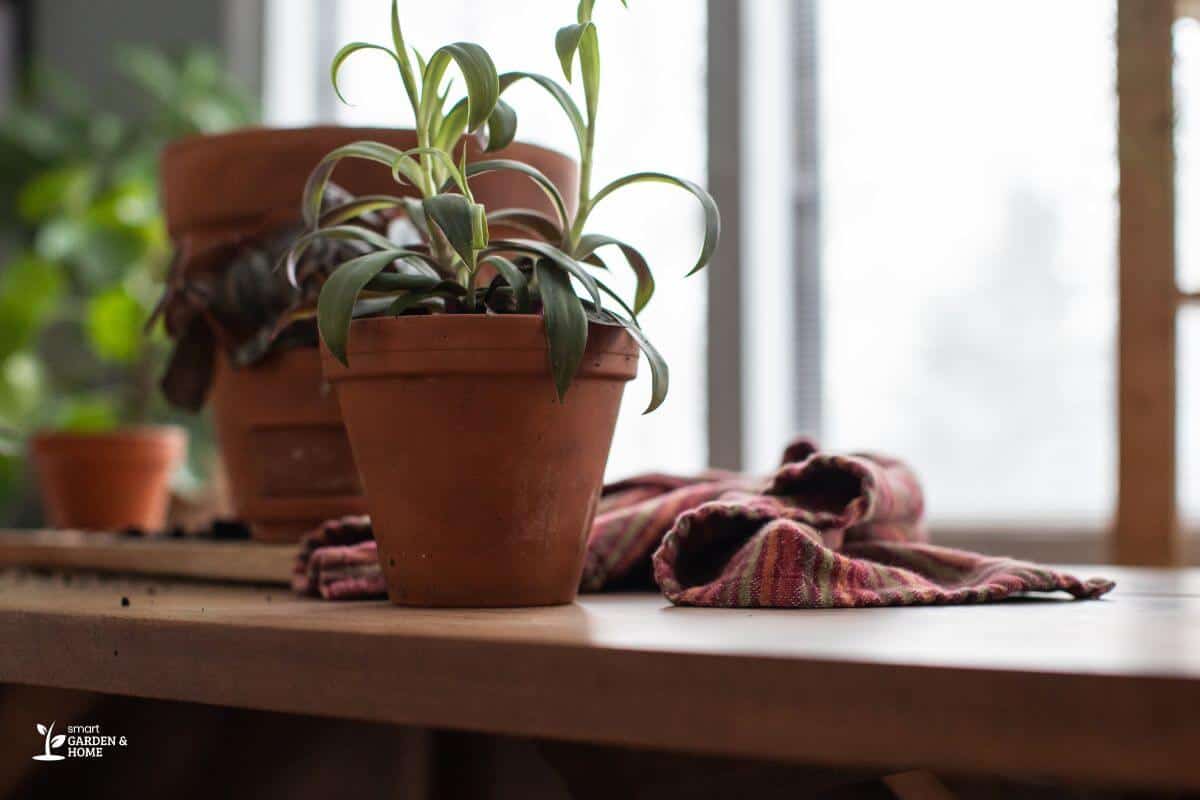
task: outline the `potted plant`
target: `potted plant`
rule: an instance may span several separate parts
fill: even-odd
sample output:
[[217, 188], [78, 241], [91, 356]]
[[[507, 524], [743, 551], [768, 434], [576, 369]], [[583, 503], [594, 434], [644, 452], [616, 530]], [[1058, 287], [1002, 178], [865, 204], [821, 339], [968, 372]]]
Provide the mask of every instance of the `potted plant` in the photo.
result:
[[[599, 48], [591, 0], [580, 2], [576, 22], [558, 31], [556, 48], [568, 80], [577, 56], [586, 102], [582, 111], [565, 88], [548, 77], [518, 72], [499, 75], [486, 51], [470, 42], [446, 45], [424, 60], [410, 56], [392, 0], [390, 49], [417, 121], [418, 146], [404, 150], [367, 140], [333, 150], [309, 176], [302, 212], [312, 230], [295, 243], [286, 266], [291, 276], [311, 245], [329, 239], [357, 241], [365, 252], [337, 266], [320, 291], [317, 307], [326, 376], [336, 388], [367, 497], [390, 599], [399, 605], [508, 606], [566, 603], [574, 598], [624, 384], [635, 375], [639, 347], [647, 357], [653, 377], [649, 412], [661, 403], [667, 391], [667, 368], [636, 322], [655, 290], [651, 270], [640, 252], [621, 240], [586, 229], [592, 210], [624, 187], [647, 180], [680, 186], [699, 200], [706, 218], [704, 242], [693, 272], [705, 266], [717, 245], [720, 218], [714, 201], [699, 185], [659, 173], [636, 173], [592, 191], [591, 180], [599, 91]], [[468, 163], [454, 145], [463, 133], [481, 129], [492, 118], [503, 90], [521, 80], [531, 80], [549, 92], [572, 123], [579, 145], [578, 210], [570, 209], [552, 181], [531, 164], [505, 158]], [[351, 158], [382, 164], [399, 184], [417, 189], [419, 197], [387, 201], [406, 213], [424, 240], [402, 247], [359, 224], [329, 224], [321, 215], [322, 200], [334, 170]], [[477, 177], [501, 171], [521, 176], [550, 198], [552, 210], [487, 206], [473, 189]], [[629, 304], [595, 274], [607, 270], [597, 250], [616, 247], [637, 276], [635, 296]], [[448, 107], [443, 85], [451, 66], [461, 73], [468, 96]], [[333, 61], [334, 82], [344, 59], [367, 46], [356, 42], [341, 49]], [[489, 229], [500, 224], [520, 228], [524, 235], [497, 237]]]
[[[250, 523], [254, 538], [266, 541], [293, 541], [328, 518], [365, 512], [365, 501], [337, 402], [321, 374], [315, 321], [303, 311], [311, 307], [325, 278], [336, 265], [362, 250], [358, 241], [330, 239], [307, 250], [294, 288], [274, 265], [302, 231], [299, 204], [308, 172], [331, 150], [368, 137], [402, 150], [418, 144], [415, 130], [317, 127], [287, 130], [260, 128], [181, 139], [167, 147], [161, 167], [167, 227], [177, 252], [160, 308], [175, 346], [163, 379], [164, 394], [175, 407], [194, 412], [210, 406], [237, 517]], [[355, 222], [379, 236], [409, 237], [407, 220], [390, 213], [386, 193], [411, 194], [405, 187], [397, 188], [388, 173], [356, 167], [338, 172], [339, 184], [323, 197], [323, 219]], [[550, 150], [512, 141], [513, 128], [503, 124], [504, 107], [497, 107], [486, 143], [469, 142], [468, 158], [479, 160], [489, 152], [534, 163], [562, 187], [568, 202], [578, 169], [570, 158]], [[477, 190], [496, 204], [550, 205], [537, 189], [498, 175]]]
[[[121, 51], [118, 65], [150, 101], [147, 113], [135, 122], [96, 109], [60, 76], [43, 75], [41, 96], [10, 111], [0, 131], [0, 195], [12, 211], [3, 215], [9, 255], [0, 274], [0, 426], [16, 429], [27, 440], [48, 520], [55, 527], [113, 530], [132, 526], [152, 531], [164, 527], [168, 503], [168, 481], [184, 459], [186, 434], [157, 396], [153, 381], [166, 350], [162, 332], [145, 326], [169, 256], [155, 191], [157, 155], [164, 141], [182, 133], [244, 123], [249, 111], [209, 54], [196, 52], [174, 61], [147, 49]], [[11, 487], [18, 480], [15, 469], [9, 475]]]

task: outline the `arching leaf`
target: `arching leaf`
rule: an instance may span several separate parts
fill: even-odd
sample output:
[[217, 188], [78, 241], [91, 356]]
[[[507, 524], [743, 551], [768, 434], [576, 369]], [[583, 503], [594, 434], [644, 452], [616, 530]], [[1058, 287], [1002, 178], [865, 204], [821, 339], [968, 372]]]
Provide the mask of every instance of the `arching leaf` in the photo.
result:
[[528, 313], [531, 309], [531, 302], [528, 281], [523, 272], [511, 260], [499, 255], [489, 255], [481, 261], [481, 264], [491, 264], [514, 291], [517, 300], [518, 310], [522, 313]]
[[541, 74], [525, 72], [508, 72], [499, 77], [501, 94], [509, 87], [523, 79], [532, 81], [549, 93], [562, 109], [566, 115], [575, 133], [580, 151], [584, 149], [586, 142], [586, 126], [581, 112], [575, 102], [564, 88], [554, 80]]
[[397, 66], [403, 76], [404, 70], [403, 65], [396, 53], [381, 45], [364, 42], [351, 42], [338, 50], [331, 63], [331, 81], [336, 94], [340, 101], [350, 106], [350, 104], [341, 92], [338, 82], [338, 72], [348, 57], [357, 52], [368, 50], [386, 53]]
[[464, 295], [466, 291], [461, 285], [454, 282], [444, 281], [426, 291], [414, 291], [396, 297], [383, 313], [392, 316], [398, 316], [424, 302], [435, 299], [455, 299]]
[[555, 247], [539, 241], [521, 239], [495, 240], [489, 244], [488, 255], [510, 251], [520, 252], [536, 256], [567, 273], [582, 283], [593, 301], [597, 306], [601, 305], [600, 291], [596, 281], [580, 264]]
[[400, 24], [397, 0], [392, 0], [391, 9], [391, 30], [394, 48], [403, 83], [415, 116], [419, 109], [419, 100], [418, 89]]
[[[460, 285], [451, 281], [444, 281], [437, 277], [408, 270], [400, 272], [381, 272], [369, 281], [364, 287], [364, 291], [387, 293], [414, 291], [436, 290], [459, 295], [465, 294], [466, 290]], [[403, 259], [397, 259], [396, 264], [403, 263]]]
[[[590, 21], [592, 16], [595, 0], [580, 0], [577, 10], [577, 20], [581, 23]], [[627, 0], [620, 0], [623, 7], [628, 8]]]
[[325, 156], [312, 171], [306, 183], [302, 200], [302, 209], [305, 223], [310, 227], [315, 227], [319, 222], [324, 193], [333, 172], [339, 162], [346, 158], [357, 158], [376, 162], [391, 167], [403, 156], [402, 151], [382, 143], [367, 141], [359, 141], [335, 149]]
[[657, 409], [665, 399], [669, 389], [669, 368], [667, 363], [659, 352], [646, 337], [639, 325], [630, 320], [605, 309], [588, 309], [587, 317], [591, 320], [601, 324], [618, 325], [626, 329], [634, 339], [646, 357], [651, 371], [651, 397], [648, 405], [643, 413], [648, 414]]
[[540, 260], [535, 265], [535, 272], [543, 307], [544, 327], [548, 344], [552, 373], [559, 401], [563, 401], [582, 360], [587, 340], [587, 320], [582, 303], [572, 288], [567, 274], [551, 265], [547, 260]]
[[619, 248], [635, 275], [637, 281], [633, 308], [635, 315], [643, 310], [653, 295], [655, 288], [655, 282], [650, 268], [644, 256], [634, 247], [618, 239], [602, 234], [584, 234], [574, 254], [580, 261], [592, 255], [598, 248], [606, 246], [615, 246]]
[[390, 208], [402, 207], [405, 199], [395, 195], [362, 195], [326, 211], [321, 217], [318, 223], [320, 227], [338, 226], [369, 213]]
[[556, 185], [541, 171], [529, 165], [519, 161], [507, 159], [494, 159], [475, 162], [467, 165], [466, 174], [468, 178], [495, 171], [507, 171], [516, 172], [529, 178], [536, 183], [543, 192], [550, 200], [559, 218], [561, 227], [566, 228], [569, 218], [565, 202]]
[[[358, 257], [345, 263], [331, 274], [322, 288], [318, 301], [317, 317], [320, 335], [335, 358], [343, 364], [347, 364], [346, 347], [350, 324], [357, 299], [367, 284], [397, 259], [414, 255], [410, 250], [385, 250]], [[412, 276], [413, 288], [429, 288], [438, 283], [437, 279], [420, 276]]]
[[640, 182], [663, 183], [677, 186], [691, 193], [700, 203], [703, 209], [705, 226], [704, 239], [700, 255], [695, 265], [686, 275], [693, 274], [708, 264], [719, 243], [720, 233], [720, 214], [715, 200], [700, 186], [690, 181], [662, 173], [643, 172], [626, 176], [610, 183], [596, 194], [591, 205], [591, 209], [613, 192], [625, 186]]
[[504, 209], [487, 214], [489, 223], [496, 225], [505, 225], [539, 237], [550, 243], [558, 244], [563, 238], [564, 232], [552, 218], [538, 211], [530, 209]]
[[508, 147], [515, 139], [518, 121], [516, 112], [512, 107], [502, 100], [498, 99], [494, 110], [487, 122], [488, 137], [486, 152], [494, 152]]
[[410, 171], [418, 175], [421, 169], [412, 156], [427, 156], [436, 160], [450, 177], [449, 179], [461, 191], [469, 196], [469, 188], [465, 177], [459, 167], [445, 150], [435, 147], [416, 147], [401, 152], [392, 166], [394, 176], [398, 181], [401, 174], [408, 178]]
[[[297, 239], [289, 250], [284, 263], [287, 277], [292, 286], [297, 286], [297, 265], [304, 252], [317, 240], [324, 238], [345, 241], [361, 241], [366, 246], [380, 250], [396, 250], [395, 244], [388, 238], [370, 229], [358, 226], [346, 225], [318, 229], [303, 235]], [[425, 261], [436, 268], [436, 261], [429, 255], [417, 251], [405, 250], [414, 258]]]
[[452, 194], [440, 194], [423, 200], [423, 209], [428, 219], [432, 220], [453, 248], [467, 265], [471, 266], [475, 265], [476, 232], [472, 211], [473, 204], [464, 195]]
[[499, 84], [498, 75], [491, 58], [483, 48], [476, 44], [465, 42], [460, 42], [440, 47], [429, 60], [424, 70], [421, 118], [424, 123], [429, 122], [442, 78], [451, 63], [457, 64], [466, 84], [468, 109], [467, 118], [467, 129], [472, 132], [482, 126], [492, 114], [499, 98]]
[[580, 70], [584, 87], [586, 105], [589, 120], [594, 120], [599, 97], [600, 59], [598, 37], [596, 26], [589, 21], [566, 26], [556, 32], [555, 47], [568, 83], [572, 81], [572, 68], [575, 55], [577, 51], [580, 58]]

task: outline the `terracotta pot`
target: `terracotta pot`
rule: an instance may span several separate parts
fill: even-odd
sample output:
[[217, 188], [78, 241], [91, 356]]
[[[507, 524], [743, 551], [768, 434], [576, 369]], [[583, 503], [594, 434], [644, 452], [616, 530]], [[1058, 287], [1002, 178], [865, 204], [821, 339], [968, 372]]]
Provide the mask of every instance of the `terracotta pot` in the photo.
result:
[[[175, 339], [187, 342], [189, 373], [170, 395], [184, 407], [200, 408], [222, 343], [228, 343], [227, 333], [215, 330], [184, 286], [200, 274], [218, 274], [227, 268], [229, 247], [300, 222], [300, 201], [308, 174], [330, 150], [358, 140], [376, 140], [405, 150], [418, 144], [414, 131], [367, 128], [317, 127], [302, 129], [255, 129], [178, 140], [166, 147], [161, 164], [162, 191], [168, 230], [180, 256], [172, 267], [164, 303], [166, 328]], [[319, 359], [315, 351], [287, 357], [275, 364], [234, 371], [218, 364], [212, 397], [221, 449], [232, 483], [238, 513], [251, 522], [256, 538], [295, 541], [305, 528], [332, 516], [362, 511], [363, 503], [344, 436], [337, 436], [337, 403], [321, 393]], [[523, 176], [495, 172], [472, 181], [476, 198], [491, 207], [526, 207], [554, 213], [542, 190]], [[516, 143], [501, 152], [484, 156], [472, 145], [468, 158], [516, 158], [539, 168], [559, 186], [570, 209], [576, 208], [577, 166], [568, 156], [537, 146]], [[385, 165], [348, 158], [334, 171], [333, 180], [355, 194], [383, 193], [404, 195], [412, 189], [396, 184]], [[496, 228], [495, 236], [515, 233]]]
[[235, 513], [250, 524], [254, 539], [271, 542], [292, 542], [327, 519], [366, 512], [366, 503], [335, 395], [322, 376], [319, 351], [314, 347], [287, 350], [249, 368], [232, 369], [224, 357], [219, 358], [211, 399], [216, 433], [233, 496]]
[[[342, 145], [363, 140], [377, 141], [403, 150], [417, 147], [416, 131], [380, 128], [327, 127], [292, 129], [252, 128], [225, 134], [189, 137], [172, 142], [164, 151], [161, 166], [163, 200], [169, 233], [178, 245], [186, 237], [200, 236], [202, 240], [234, 233], [257, 234], [265, 228], [300, 220], [300, 202], [309, 173], [327, 153]], [[471, 139], [467, 161], [497, 158], [517, 159], [541, 170], [557, 185], [572, 213], [577, 205], [578, 167], [570, 157], [546, 148], [518, 142], [496, 153], [483, 154]], [[472, 180], [472, 189], [477, 201], [492, 209], [509, 207], [530, 208], [553, 214], [553, 207], [538, 186], [523, 176], [506, 173], [491, 173]], [[376, 193], [415, 196], [414, 188], [397, 184], [386, 166], [359, 159], [346, 159], [336, 168], [332, 180], [356, 195]]]
[[541, 316], [440, 315], [357, 320], [351, 325], [347, 368], [323, 351], [325, 374], [336, 388], [368, 500], [390, 599], [398, 605], [461, 607], [553, 605], [571, 602], [576, 595], [587, 536], [596, 506], [624, 385], [637, 374], [637, 346], [623, 329], [592, 325], [582, 367], [563, 404], [556, 399]]
[[109, 433], [42, 432], [34, 436], [31, 442], [32, 457], [48, 521], [55, 528], [100, 531], [117, 531], [133, 527], [149, 532], [162, 530], [166, 524], [169, 478], [182, 462], [186, 451], [186, 433], [177, 426], [125, 428]]

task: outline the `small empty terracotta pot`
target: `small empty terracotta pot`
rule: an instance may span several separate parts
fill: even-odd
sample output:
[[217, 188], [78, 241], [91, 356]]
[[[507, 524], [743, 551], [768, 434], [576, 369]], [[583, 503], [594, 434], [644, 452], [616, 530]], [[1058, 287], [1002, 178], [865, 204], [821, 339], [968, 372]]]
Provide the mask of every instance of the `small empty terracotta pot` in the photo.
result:
[[541, 316], [435, 315], [353, 321], [348, 342], [348, 368], [323, 351], [324, 374], [335, 386], [367, 497], [390, 599], [398, 605], [454, 607], [536, 606], [569, 603], [576, 597], [587, 537], [596, 507], [624, 386], [636, 374], [638, 349], [624, 329], [592, 324], [582, 365], [562, 404], [556, 397]]
[[186, 432], [175, 426], [147, 426], [126, 428], [104, 433], [42, 432], [31, 438], [31, 453], [48, 522], [55, 528], [113, 532], [134, 527], [151, 533], [165, 528], [169, 497], [168, 486], [171, 475], [183, 461], [186, 451]]

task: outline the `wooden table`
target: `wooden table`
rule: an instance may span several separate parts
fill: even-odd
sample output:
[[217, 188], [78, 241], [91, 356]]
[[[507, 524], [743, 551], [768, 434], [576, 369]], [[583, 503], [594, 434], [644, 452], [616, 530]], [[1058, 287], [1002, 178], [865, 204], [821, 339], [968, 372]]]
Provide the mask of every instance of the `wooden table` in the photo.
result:
[[147, 579], [0, 573], [0, 682], [404, 724], [848, 767], [914, 768], [1046, 778], [1098, 784], [1200, 788], [1200, 572], [1080, 568], [1116, 577], [1119, 587], [1106, 601], [1020, 600], [985, 606], [813, 611], [676, 609], [654, 594], [585, 596], [577, 605], [544, 609], [441, 611], [400, 609], [378, 602], [335, 604], [293, 597], [282, 589]]

